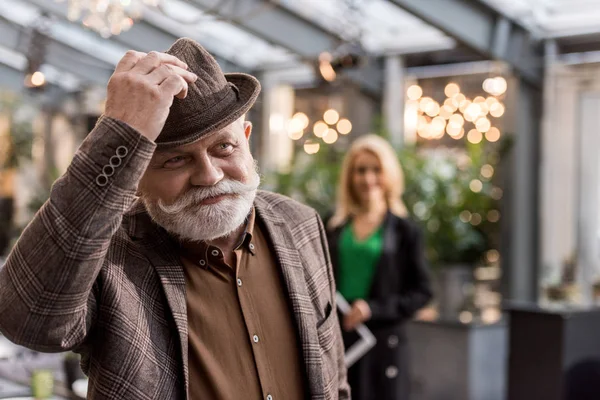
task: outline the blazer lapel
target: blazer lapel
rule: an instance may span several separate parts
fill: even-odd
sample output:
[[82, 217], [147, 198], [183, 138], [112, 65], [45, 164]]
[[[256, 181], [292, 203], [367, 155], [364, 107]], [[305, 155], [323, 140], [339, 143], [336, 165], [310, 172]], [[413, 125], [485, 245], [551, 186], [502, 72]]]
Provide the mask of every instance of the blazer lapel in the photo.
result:
[[185, 277], [182, 265], [178, 257], [178, 251], [177, 247], [167, 233], [152, 222], [142, 205], [139, 205], [137, 211], [133, 211], [132, 219], [128, 223], [131, 236], [141, 239], [141, 243], [147, 250], [145, 254], [158, 275], [170, 310], [177, 328], [183, 365], [184, 381], [186, 398], [189, 386], [188, 365], [188, 330]]
[[255, 207], [258, 215], [265, 227], [277, 260], [280, 266], [292, 307], [299, 334], [303, 353], [303, 357], [307, 374], [311, 398], [319, 398], [325, 391], [325, 384], [323, 378], [323, 369], [317, 330], [317, 319], [308, 289], [300, 256], [294, 244], [294, 240], [285, 220], [275, 212], [269, 202], [261, 198], [259, 193], [255, 201]]

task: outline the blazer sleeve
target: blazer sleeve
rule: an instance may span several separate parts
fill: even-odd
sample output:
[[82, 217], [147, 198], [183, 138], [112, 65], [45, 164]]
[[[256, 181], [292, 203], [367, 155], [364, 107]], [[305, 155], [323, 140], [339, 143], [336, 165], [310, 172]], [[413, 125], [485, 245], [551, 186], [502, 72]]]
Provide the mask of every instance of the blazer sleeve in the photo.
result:
[[409, 224], [403, 239], [406, 241], [403, 246], [407, 254], [404, 258], [407, 262], [405, 274], [403, 276], [406, 281], [403, 293], [392, 293], [382, 298], [377, 299], [373, 299], [368, 302], [371, 309], [372, 316], [372, 320], [396, 321], [407, 319], [413, 317], [416, 312], [430, 301], [432, 297], [430, 274], [425, 260], [422, 236], [420, 230], [416, 226]]
[[342, 400], [350, 400], [350, 387], [347, 380], [347, 369], [345, 363], [345, 353], [340, 324], [338, 320], [336, 297], [337, 292], [331, 260], [328, 247], [326, 231], [319, 215], [316, 215], [320, 233], [320, 236], [327, 267], [327, 272], [332, 300], [332, 316], [335, 320], [334, 326], [336, 327], [335, 332], [336, 337], [335, 342], [337, 353], [338, 381], [338, 395], [337, 399]]
[[24, 231], [0, 271], [0, 331], [13, 342], [39, 351], [56, 352], [72, 349], [83, 343], [93, 324], [97, 305], [95, 281], [101, 269], [113, 236], [120, 227], [123, 215], [135, 199], [138, 184], [154, 152], [155, 144], [124, 123], [103, 116], [79, 148], [65, 174], [54, 183], [49, 198]]

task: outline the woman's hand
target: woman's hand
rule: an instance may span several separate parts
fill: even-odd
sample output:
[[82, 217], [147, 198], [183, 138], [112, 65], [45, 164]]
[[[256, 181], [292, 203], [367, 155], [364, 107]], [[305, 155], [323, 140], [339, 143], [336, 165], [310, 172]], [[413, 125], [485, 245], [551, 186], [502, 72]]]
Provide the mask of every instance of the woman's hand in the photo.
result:
[[371, 311], [369, 306], [366, 301], [362, 299], [358, 299], [352, 304], [352, 308], [348, 314], [344, 316], [343, 326], [345, 331], [350, 331], [356, 328], [358, 325], [367, 321], [371, 318]]

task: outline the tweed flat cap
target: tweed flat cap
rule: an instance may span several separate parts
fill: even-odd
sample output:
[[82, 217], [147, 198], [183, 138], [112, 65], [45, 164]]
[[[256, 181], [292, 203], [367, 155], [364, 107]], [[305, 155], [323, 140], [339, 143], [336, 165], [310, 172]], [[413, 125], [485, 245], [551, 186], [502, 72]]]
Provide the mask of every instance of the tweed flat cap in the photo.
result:
[[196, 82], [189, 85], [187, 97], [183, 99], [175, 98], [165, 125], [156, 142], [159, 147], [173, 147], [191, 143], [236, 121], [251, 108], [259, 94], [261, 89], [259, 81], [253, 76], [242, 73], [232, 73], [224, 74], [214, 57], [197, 42], [188, 38], [181, 38], [174, 43], [166, 53], [176, 56], [187, 64], [190, 71], [195, 73], [198, 77]]

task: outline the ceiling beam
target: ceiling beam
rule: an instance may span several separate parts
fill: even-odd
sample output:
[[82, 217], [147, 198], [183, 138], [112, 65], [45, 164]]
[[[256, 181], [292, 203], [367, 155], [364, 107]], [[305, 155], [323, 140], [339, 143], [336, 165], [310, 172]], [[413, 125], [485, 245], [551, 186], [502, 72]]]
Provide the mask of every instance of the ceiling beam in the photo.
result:
[[202, 10], [217, 14], [250, 33], [272, 44], [278, 45], [289, 50], [303, 58], [312, 60], [316, 59], [321, 52], [334, 50], [342, 41], [338, 36], [322, 28], [315, 23], [302, 17], [271, 0], [226, 2], [224, 7], [214, 8], [215, 0], [188, 0], [190, 4], [194, 4]]
[[[48, 43], [46, 58], [44, 62], [58, 69], [72, 74], [86, 81], [103, 85], [107, 83], [113, 68], [112, 66], [86, 54], [80, 52], [66, 45], [51, 38]], [[28, 49], [29, 39], [29, 32], [23, 27], [0, 16], [0, 45], [22, 54], [26, 54]]]
[[[130, 30], [112, 38], [112, 39], [133, 49], [145, 52], [154, 51], [166, 51], [179, 37], [144, 20], [134, 24]], [[245, 68], [215, 53], [213, 49], [205, 45], [201, 40], [197, 40], [213, 55], [224, 72], [245, 72]]]
[[543, 45], [526, 28], [479, 0], [388, 0], [394, 4], [444, 32], [475, 52], [491, 60], [500, 60], [508, 63], [511, 68], [524, 79], [537, 87], [541, 86], [543, 75]]
[[[129, 31], [111, 37], [110, 41], [124, 46], [125, 50], [129, 49], [147, 52], [152, 50], [159, 51], [166, 51], [179, 37], [147, 21], [143, 20], [135, 23]], [[34, 5], [41, 10], [57, 17], [64, 21], [68, 21], [66, 4], [45, 0], [25, 0], [29, 3]], [[213, 49], [207, 48], [214, 55], [222, 69], [226, 72], [243, 72], [244, 68], [215, 54]], [[85, 28], [78, 23], [74, 23], [85, 33]]]
[[23, 72], [19, 70], [6, 65], [0, 62], [0, 87], [12, 91], [17, 92], [21, 92], [24, 88], [23, 84], [25, 76]]
[[[280, 46], [300, 56], [301, 60], [312, 67], [322, 52], [332, 52], [343, 43], [343, 39], [313, 22], [301, 16], [272, 0], [264, 0], [229, 2], [222, 7], [214, 8], [215, 0], [187, 0], [202, 10], [217, 15], [247, 32], [272, 44]], [[383, 74], [381, 66], [374, 58], [370, 57], [366, 67], [353, 69], [342, 73], [349, 81], [357, 85], [366, 92], [374, 96], [380, 96], [382, 92], [382, 86]]]

